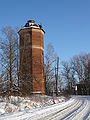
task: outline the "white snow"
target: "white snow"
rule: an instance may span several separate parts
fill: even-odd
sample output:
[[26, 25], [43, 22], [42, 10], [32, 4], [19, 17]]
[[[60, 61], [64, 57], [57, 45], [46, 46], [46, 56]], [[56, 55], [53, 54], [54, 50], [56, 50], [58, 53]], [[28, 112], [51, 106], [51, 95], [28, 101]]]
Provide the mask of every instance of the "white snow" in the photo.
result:
[[11, 96], [8, 98], [6, 97], [2, 98], [1, 96], [0, 101], [0, 113], [12, 112], [21, 111], [27, 109], [40, 108], [46, 106], [51, 105], [55, 103], [59, 103], [65, 101], [65, 98], [63, 97], [54, 98], [54, 100], [52, 97], [43, 95], [42, 96], [40, 95], [35, 95], [37, 96], [31, 96], [30, 98], [28, 97], [24, 97], [26, 98], [23, 97], [19, 97]]
[[[68, 100], [65, 101], [65, 98], [63, 97], [56, 98], [52, 99], [52, 97], [42, 96], [37, 96], [29, 98], [15, 97], [11, 96], [9, 102], [8, 101], [6, 98], [1, 98], [0, 101], [0, 120], [43, 120], [59, 120], [63, 119], [61, 120], [90, 120], [90, 96], [73, 96]], [[54, 99], [54, 103], [53, 101]]]

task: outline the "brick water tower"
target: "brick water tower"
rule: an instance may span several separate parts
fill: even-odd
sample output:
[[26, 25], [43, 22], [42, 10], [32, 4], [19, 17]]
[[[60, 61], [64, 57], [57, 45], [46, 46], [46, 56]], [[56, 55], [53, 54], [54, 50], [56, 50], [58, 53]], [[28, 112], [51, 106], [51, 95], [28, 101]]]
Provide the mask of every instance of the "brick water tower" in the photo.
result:
[[34, 20], [29, 20], [25, 25], [18, 33], [19, 33], [20, 41], [19, 46], [20, 44], [20, 78], [19, 83], [20, 89], [23, 94], [29, 94], [27, 95], [34, 93], [44, 94], [45, 92], [44, 74], [44, 48], [43, 37], [45, 32], [44, 31], [41, 25], [37, 24], [36, 25]]

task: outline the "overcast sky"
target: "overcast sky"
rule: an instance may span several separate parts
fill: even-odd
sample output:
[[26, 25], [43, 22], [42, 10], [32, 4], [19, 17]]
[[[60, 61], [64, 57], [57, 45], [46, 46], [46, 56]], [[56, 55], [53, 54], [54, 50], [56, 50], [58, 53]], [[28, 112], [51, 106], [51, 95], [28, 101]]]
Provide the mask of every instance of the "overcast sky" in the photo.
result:
[[10, 25], [13, 26], [20, 26], [18, 27], [24, 26], [28, 19], [34, 19], [38, 25], [38, 23], [42, 24], [45, 31], [44, 41], [45, 45], [44, 44], [45, 50], [47, 45], [50, 41], [52, 43], [54, 47], [56, 52], [62, 61], [63, 60], [68, 60], [73, 56], [83, 52], [86, 53], [86, 52], [90, 52], [90, 0], [0, 0], [0, 29], [4, 26]]

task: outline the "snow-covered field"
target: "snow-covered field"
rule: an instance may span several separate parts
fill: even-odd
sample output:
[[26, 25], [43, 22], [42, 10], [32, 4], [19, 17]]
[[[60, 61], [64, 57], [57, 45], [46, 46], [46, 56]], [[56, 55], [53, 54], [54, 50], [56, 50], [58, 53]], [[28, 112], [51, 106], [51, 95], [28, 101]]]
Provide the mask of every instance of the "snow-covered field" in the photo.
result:
[[90, 120], [90, 96], [71, 96], [73, 97], [68, 100], [64, 100], [66, 99], [63, 97], [62, 97], [51, 99], [53, 98], [45, 96], [39, 97], [41, 96], [29, 98], [19, 98], [19, 99], [12, 96], [9, 101], [9, 103], [8, 104], [8, 100], [4, 98], [2, 99], [1, 97], [0, 102], [0, 120]]

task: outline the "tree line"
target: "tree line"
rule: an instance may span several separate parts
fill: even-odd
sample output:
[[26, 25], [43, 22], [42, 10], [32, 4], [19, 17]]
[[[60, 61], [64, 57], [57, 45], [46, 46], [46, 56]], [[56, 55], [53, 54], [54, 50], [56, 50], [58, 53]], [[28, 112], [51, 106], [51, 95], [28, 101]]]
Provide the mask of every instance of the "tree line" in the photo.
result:
[[[45, 72], [46, 76], [46, 81], [48, 82], [46, 82], [48, 90], [47, 89], [47, 94], [51, 94], [52, 92], [52, 88], [54, 93], [55, 91], [56, 93], [56, 89], [58, 89], [58, 92], [65, 93], [66, 91], [66, 94], [77, 94], [77, 93], [79, 89], [79, 93], [78, 94], [82, 94], [83, 96], [83, 94], [90, 95], [90, 53], [88, 53], [76, 55], [73, 57], [68, 61], [60, 61], [58, 74], [58, 85], [56, 85], [56, 81], [57, 82], [55, 77], [56, 75], [55, 71], [56, 67], [56, 63], [54, 62], [53, 64], [53, 61], [56, 61], [57, 63], [57, 56], [55, 56], [55, 54], [53, 46], [49, 44], [47, 47], [46, 58], [46, 69], [45, 67], [46, 73]], [[78, 90], [77, 89], [76, 87], [78, 87]]]

